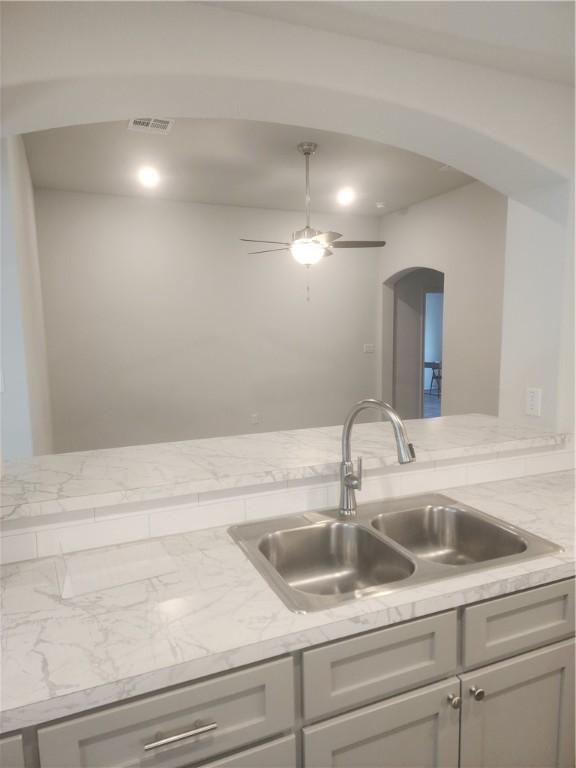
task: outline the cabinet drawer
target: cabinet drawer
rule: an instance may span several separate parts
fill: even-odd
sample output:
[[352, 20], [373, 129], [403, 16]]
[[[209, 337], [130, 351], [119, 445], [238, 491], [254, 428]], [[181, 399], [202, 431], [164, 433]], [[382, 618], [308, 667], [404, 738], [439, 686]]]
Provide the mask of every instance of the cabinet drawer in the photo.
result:
[[264, 745], [260, 745], [252, 749], [246, 750], [223, 759], [203, 765], [198, 768], [296, 768], [296, 751], [295, 736], [290, 736]]
[[449, 612], [371, 633], [303, 653], [304, 700], [304, 716], [308, 720], [386, 696], [402, 689], [421, 684], [452, 673], [457, 666], [457, 624], [455, 612]]
[[24, 758], [22, 736], [12, 736], [0, 740], [0, 765], [3, 768], [24, 768]]
[[459, 693], [460, 683], [456, 677], [445, 681], [392, 698], [387, 701], [336, 717], [324, 723], [304, 728], [304, 752], [306, 768], [391, 768], [425, 766], [431, 768], [456, 768], [458, 762], [459, 712], [450, 706], [448, 697]]
[[481, 664], [518, 653], [540, 645], [570, 636], [574, 631], [574, 580], [567, 580], [518, 594], [505, 597], [467, 608], [464, 613], [464, 663], [466, 667]]
[[[292, 659], [283, 659], [112, 708], [38, 730], [41, 768], [149, 768], [180, 768], [292, 728], [294, 719]], [[146, 749], [156, 742], [178, 736], [185, 736], [168, 744]], [[193, 735], [200, 727], [215, 724], [214, 728], [199, 735]]]

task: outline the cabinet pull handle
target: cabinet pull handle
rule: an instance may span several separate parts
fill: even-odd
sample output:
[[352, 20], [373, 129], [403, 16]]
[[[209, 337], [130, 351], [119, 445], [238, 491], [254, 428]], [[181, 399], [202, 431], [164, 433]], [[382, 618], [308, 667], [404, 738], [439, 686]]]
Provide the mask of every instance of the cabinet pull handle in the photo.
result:
[[477, 686], [473, 686], [469, 688], [470, 692], [470, 693], [476, 701], [482, 701], [485, 697], [485, 693], [484, 689], [480, 688], [475, 687]]
[[460, 709], [461, 703], [461, 697], [454, 694], [449, 694], [447, 698], [447, 700], [450, 705], [453, 709]]
[[193, 724], [195, 726], [192, 730], [156, 741], [145, 745], [144, 747], [144, 751], [148, 751], [179, 742], [186, 739], [196, 737], [212, 731], [218, 728], [218, 724], [214, 722], [202, 724], [199, 721]]

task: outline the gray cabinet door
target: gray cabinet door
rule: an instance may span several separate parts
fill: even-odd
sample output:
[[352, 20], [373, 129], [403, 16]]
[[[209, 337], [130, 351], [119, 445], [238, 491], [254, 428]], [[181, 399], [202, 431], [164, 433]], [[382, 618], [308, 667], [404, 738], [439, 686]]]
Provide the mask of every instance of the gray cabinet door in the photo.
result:
[[452, 708], [448, 702], [448, 695], [459, 695], [460, 685], [457, 677], [450, 680], [390, 699], [385, 702], [334, 718], [325, 723], [306, 727], [304, 731], [304, 762], [306, 768], [417, 768], [454, 768], [458, 765], [459, 711]]
[[0, 766], [3, 768], [24, 768], [25, 763], [24, 760], [22, 737], [18, 736], [7, 737], [0, 740]]
[[[570, 640], [502, 662], [462, 676], [462, 711], [461, 768], [574, 768], [574, 641]], [[470, 690], [476, 688], [476, 699]]]

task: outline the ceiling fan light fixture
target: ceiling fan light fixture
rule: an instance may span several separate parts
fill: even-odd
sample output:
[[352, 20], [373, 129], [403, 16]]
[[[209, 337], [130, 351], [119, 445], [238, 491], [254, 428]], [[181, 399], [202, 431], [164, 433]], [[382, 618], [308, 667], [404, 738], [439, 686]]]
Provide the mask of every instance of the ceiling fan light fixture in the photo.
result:
[[[304, 142], [298, 145], [298, 150], [305, 156], [305, 219], [306, 223], [304, 228], [294, 232], [288, 241], [269, 241], [240, 238], [244, 241], [272, 245], [281, 245], [281, 248], [271, 248], [250, 252], [254, 254], [259, 254], [290, 250], [293, 257], [297, 262], [308, 267], [319, 262], [324, 256], [330, 256], [333, 252], [332, 248], [370, 248], [381, 247], [385, 245], [385, 241], [351, 240], [341, 240], [342, 234], [331, 231], [322, 232], [311, 227], [310, 216], [310, 158], [318, 148], [314, 142]], [[344, 205], [352, 202], [355, 196], [353, 188], [345, 188], [339, 192], [342, 198], [340, 202]]]
[[325, 248], [320, 242], [309, 239], [307, 240], [300, 240], [293, 242], [290, 246], [290, 250], [293, 257], [300, 264], [308, 266], [318, 263], [322, 259], [325, 254]]

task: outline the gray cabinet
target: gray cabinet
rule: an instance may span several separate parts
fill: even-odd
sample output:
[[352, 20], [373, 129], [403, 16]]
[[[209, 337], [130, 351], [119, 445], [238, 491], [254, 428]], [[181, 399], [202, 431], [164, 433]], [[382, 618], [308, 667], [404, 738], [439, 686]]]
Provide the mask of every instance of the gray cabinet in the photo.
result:
[[459, 710], [453, 709], [448, 702], [448, 696], [458, 694], [460, 685], [457, 677], [445, 681], [333, 719], [325, 723], [304, 728], [304, 758], [306, 768], [448, 768], [455, 768], [458, 764]]
[[294, 722], [293, 665], [292, 658], [286, 658], [128, 703], [40, 729], [38, 733], [41, 767], [48, 768], [182, 768], [292, 729]]
[[571, 640], [520, 656], [461, 676], [462, 686], [461, 768], [574, 768], [574, 641]]
[[0, 766], [3, 768], [24, 768], [25, 764], [24, 760], [23, 743], [21, 735], [0, 739]]
[[[302, 696], [294, 696], [294, 658], [282, 658], [110, 707], [38, 729], [40, 768], [297, 768], [332, 768], [518, 768], [574, 768], [574, 640], [565, 639], [574, 633], [574, 580], [568, 580], [464, 608], [461, 635], [455, 611], [450, 611], [302, 651]], [[25, 768], [21, 737], [17, 735], [0, 740], [1, 768]], [[38, 768], [29, 742], [28, 768]], [[458, 659], [461, 640], [462, 660]]]
[[575, 630], [574, 589], [574, 580], [570, 579], [468, 607], [464, 610], [464, 663], [466, 667], [484, 664], [571, 636]]
[[[305, 768], [448, 768], [459, 765], [463, 768], [574, 768], [574, 664], [575, 640], [569, 640], [498, 663], [331, 719], [325, 722], [303, 728]], [[454, 709], [449, 702], [449, 695], [461, 697], [461, 709]]]
[[457, 613], [453, 611], [391, 627], [303, 652], [304, 715], [306, 720], [313, 719], [389, 696], [393, 693], [448, 676], [457, 670]]

